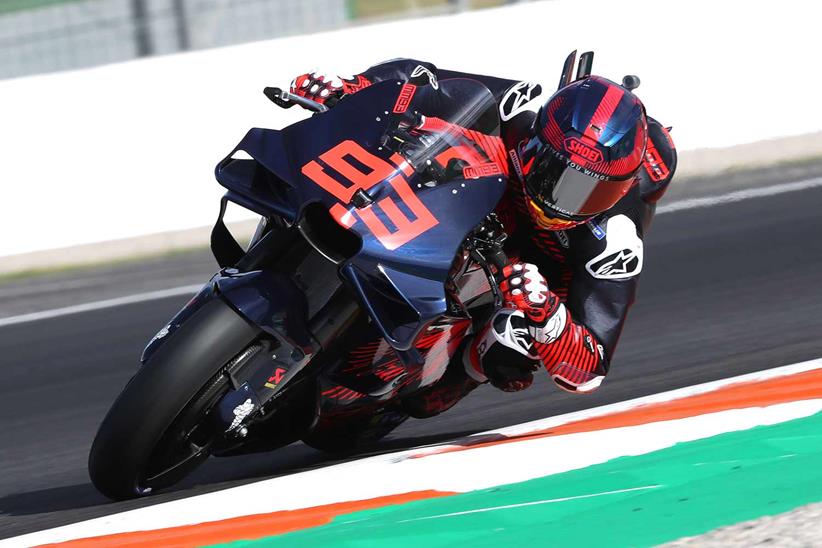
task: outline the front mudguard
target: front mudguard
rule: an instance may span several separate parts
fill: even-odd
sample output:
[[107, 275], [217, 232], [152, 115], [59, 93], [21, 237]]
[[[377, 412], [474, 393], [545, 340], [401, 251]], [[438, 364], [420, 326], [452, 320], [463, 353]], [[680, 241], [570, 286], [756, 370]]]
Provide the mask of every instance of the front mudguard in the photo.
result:
[[227, 304], [250, 324], [254, 325], [280, 341], [309, 354], [314, 343], [308, 327], [308, 306], [304, 294], [289, 277], [283, 274], [261, 270], [241, 273], [231, 268], [226, 268], [215, 274], [191, 300], [149, 341], [141, 357], [141, 363], [145, 364], [195, 312], [211, 301], [220, 300]]

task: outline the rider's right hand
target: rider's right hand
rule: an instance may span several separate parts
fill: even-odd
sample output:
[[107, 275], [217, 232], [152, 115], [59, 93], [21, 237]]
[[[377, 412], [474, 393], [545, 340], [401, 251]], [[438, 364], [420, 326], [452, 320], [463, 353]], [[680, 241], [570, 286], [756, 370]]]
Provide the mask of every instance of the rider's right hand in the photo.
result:
[[292, 82], [290, 88], [290, 93], [310, 99], [330, 107], [334, 106], [344, 94], [343, 82], [339, 77], [323, 74], [316, 72], [311, 72], [296, 77]]

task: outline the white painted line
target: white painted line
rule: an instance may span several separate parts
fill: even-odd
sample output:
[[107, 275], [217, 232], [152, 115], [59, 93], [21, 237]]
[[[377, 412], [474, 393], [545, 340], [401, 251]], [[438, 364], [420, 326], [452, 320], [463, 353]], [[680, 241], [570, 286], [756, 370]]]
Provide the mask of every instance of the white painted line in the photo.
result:
[[402, 523], [425, 520], [487, 512], [505, 509], [516, 508], [569, 501], [610, 495], [658, 488], [662, 485], [650, 485], [646, 486], [623, 489], [590, 494], [536, 501], [531, 502], [483, 508], [479, 509], [437, 515], [398, 521], [397, 523]]
[[758, 188], [741, 190], [715, 196], [700, 198], [687, 199], [661, 205], [656, 209], [656, 214], [661, 214], [720, 205], [756, 198], [764, 197], [803, 190], [822, 186], [822, 177]]
[[203, 285], [189, 285], [184, 286], [132, 295], [54, 309], [14, 316], [4, 318], [0, 318], [0, 327], [53, 318], [73, 314], [110, 308], [119, 306], [184, 295], [193, 295], [203, 287]]

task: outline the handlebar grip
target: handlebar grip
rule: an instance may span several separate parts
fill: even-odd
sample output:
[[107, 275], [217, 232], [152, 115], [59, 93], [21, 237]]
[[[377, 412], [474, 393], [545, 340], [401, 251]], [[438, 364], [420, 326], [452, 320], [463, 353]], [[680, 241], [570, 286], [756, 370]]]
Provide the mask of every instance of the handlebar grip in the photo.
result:
[[494, 250], [488, 257], [488, 261], [494, 266], [501, 272], [508, 263], [508, 259], [506, 255], [501, 246]]
[[272, 87], [265, 87], [263, 92], [267, 98], [282, 108], [290, 108], [295, 104], [312, 112], [321, 113], [330, 110], [326, 105], [298, 95], [292, 94], [280, 88]]

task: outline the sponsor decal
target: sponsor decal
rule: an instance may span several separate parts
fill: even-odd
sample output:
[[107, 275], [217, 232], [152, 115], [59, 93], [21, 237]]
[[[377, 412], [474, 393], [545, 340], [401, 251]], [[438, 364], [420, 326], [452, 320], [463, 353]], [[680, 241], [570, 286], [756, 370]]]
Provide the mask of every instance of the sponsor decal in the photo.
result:
[[565, 161], [566, 165], [583, 173], [587, 176], [600, 180], [612, 180], [609, 176], [596, 173], [588, 169], [584, 166], [571, 160], [567, 160], [561, 155], [549, 148], [549, 151], [556, 157], [564, 161]]
[[531, 334], [523, 312], [519, 310], [511, 312], [507, 312], [507, 318], [503, 333], [500, 333], [497, 339], [501, 344], [518, 352], [526, 356], [532, 355], [532, 346], [533, 338]]
[[597, 163], [602, 161], [602, 152], [584, 143], [575, 137], [572, 137], [565, 139], [564, 144], [566, 151], [580, 156], [592, 163]]
[[649, 146], [646, 152], [645, 157], [644, 166], [651, 180], [658, 183], [662, 181], [669, 176], [670, 172], [669, 169], [660, 156], [656, 148], [649, 141]]
[[248, 398], [241, 404], [234, 408], [233, 413], [235, 417], [230, 425], [229, 430], [232, 430], [239, 426], [246, 417], [253, 412], [255, 406], [250, 398]]
[[534, 338], [544, 344], [549, 344], [554, 342], [561, 337], [565, 329], [567, 321], [567, 313], [564, 304], [561, 303], [554, 314], [549, 318], [544, 326], [535, 329]]
[[602, 227], [598, 224], [596, 219], [592, 219], [586, 224], [590, 229], [596, 238], [597, 240], [601, 240], [605, 238], [606, 234]]
[[402, 88], [395, 104], [393, 111], [395, 113], [404, 113], [408, 108], [416, 90], [416, 86], [412, 84], [405, 84]]
[[629, 278], [638, 275], [641, 271], [643, 263], [643, 244], [636, 231], [636, 226], [631, 219], [624, 215], [619, 215], [608, 219], [606, 246], [604, 251], [586, 263], [586, 269], [594, 278], [608, 280]]
[[170, 324], [168, 324], [159, 331], [157, 333], [152, 339], [150, 342], [154, 342], [155, 341], [163, 338], [168, 335], [170, 328]]
[[508, 121], [520, 113], [529, 109], [527, 107], [530, 102], [541, 95], [541, 88], [538, 84], [527, 82], [519, 82], [510, 88], [503, 97], [500, 106], [500, 117], [502, 121]]
[[487, 340], [483, 340], [477, 347], [477, 351], [480, 356], [484, 356], [486, 354], [487, 350], [488, 343]]
[[530, 336], [526, 327], [516, 327], [512, 328], [510, 333], [513, 341], [521, 348], [526, 351], [528, 351], [530, 347], [529, 342]]
[[620, 251], [602, 258], [588, 267], [594, 277], [605, 279], [626, 277], [625, 274], [631, 274], [636, 271], [639, 263], [639, 259], [635, 253], [629, 249], [624, 249]]
[[515, 149], [509, 149], [509, 156], [514, 167], [514, 169], [518, 176], [520, 180], [524, 180], [524, 177], [522, 168], [519, 157]]
[[563, 230], [553, 232], [556, 235], [557, 239], [561, 246], [567, 249], [570, 247], [570, 243], [569, 238], [564, 230]]
[[586, 334], [584, 338], [584, 347], [592, 354], [596, 353], [595, 352], [593, 341], [591, 336]]
[[467, 179], [472, 179], [495, 175], [502, 173], [501, 168], [494, 162], [473, 166], [468, 166], [463, 169], [463, 177]]
[[492, 328], [485, 331], [478, 345], [478, 353], [481, 360], [494, 344], [501, 344], [526, 356], [531, 356], [532, 340], [524, 314], [521, 310], [501, 309], [492, 317]]
[[282, 367], [278, 367], [275, 371], [272, 376], [270, 376], [264, 386], [271, 389], [275, 389], [280, 382], [282, 382], [284, 376], [287, 371], [288, 370]]
[[[557, 212], [564, 215], [571, 217], [575, 214], [568, 210], [551, 203], [544, 203], [544, 207]], [[556, 221], [555, 219], [547, 218], [552, 222]], [[568, 224], [572, 224], [572, 221], [564, 221]]]
[[439, 90], [437, 78], [430, 70], [425, 67], [421, 65], [417, 65], [414, 69], [411, 74], [411, 78], [419, 77], [423, 75], [427, 75], [430, 84], [435, 90]]

